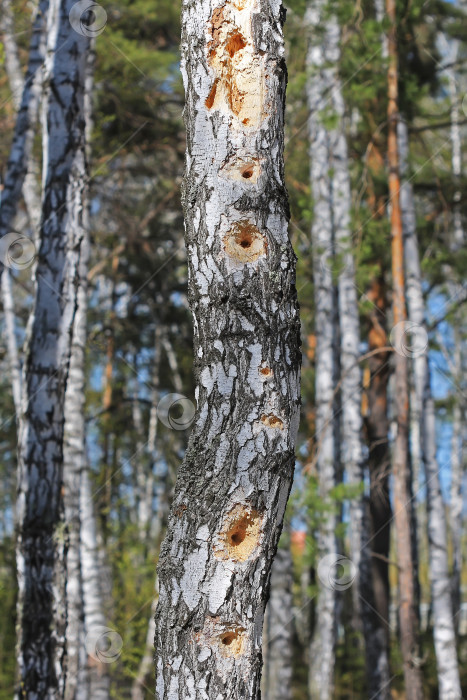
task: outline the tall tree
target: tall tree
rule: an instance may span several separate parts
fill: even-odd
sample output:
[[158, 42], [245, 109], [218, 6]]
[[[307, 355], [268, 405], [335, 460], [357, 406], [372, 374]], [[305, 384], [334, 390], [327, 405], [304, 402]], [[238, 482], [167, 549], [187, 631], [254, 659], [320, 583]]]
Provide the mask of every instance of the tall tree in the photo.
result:
[[263, 639], [263, 648], [264, 664], [262, 684], [262, 695], [269, 700], [291, 700], [292, 694], [293, 648], [293, 610], [292, 599], [293, 567], [289, 541], [285, 546], [279, 546], [271, 571], [270, 595], [266, 611]]
[[[336, 483], [336, 476], [340, 469], [339, 416], [336, 390], [339, 374], [339, 324], [334, 261], [336, 246], [335, 237], [332, 169], [337, 161], [336, 143], [338, 139], [336, 131], [327, 129], [325, 124], [326, 110], [332, 115], [340, 93], [335, 93], [337, 77], [335, 63], [338, 56], [339, 28], [335, 17], [325, 18], [326, 2], [320, 1], [309, 5], [307, 13], [307, 24], [310, 34], [308, 57], [309, 76], [307, 90], [308, 104], [310, 112], [309, 127], [311, 170], [310, 175], [313, 206], [312, 238], [315, 303], [316, 356], [315, 371], [316, 432], [318, 446], [317, 465], [320, 497], [327, 507], [318, 532], [318, 558], [337, 552], [336, 526], [337, 522], [335, 506], [331, 493]], [[336, 630], [336, 590], [334, 586], [321, 584], [316, 605], [315, 625], [310, 651], [309, 688], [311, 697], [327, 700], [333, 695]], [[343, 208], [350, 203], [342, 202]]]
[[276, 548], [293, 473], [295, 443], [299, 413], [299, 322], [295, 288], [295, 258], [287, 234], [288, 209], [283, 170], [283, 125], [286, 79], [282, 30], [284, 15], [282, 3], [251, 0], [231, 0], [213, 10], [209, 0], [194, 3], [184, 0], [182, 14], [182, 69], [186, 91], [187, 161], [184, 195], [190, 302], [194, 318], [198, 410], [185, 459], [180, 467], [166, 536], [159, 560], [160, 595], [156, 616], [156, 697], [257, 698], [260, 692], [261, 636], [271, 563]]
[[23, 411], [20, 419], [17, 516], [18, 526], [17, 561], [19, 590], [18, 605], [19, 639], [18, 644], [19, 676], [22, 696], [30, 698], [63, 695], [66, 673], [66, 648], [65, 637], [67, 621], [66, 588], [66, 558], [67, 535], [63, 519], [62, 475], [65, 388], [68, 376], [74, 318], [77, 304], [76, 289], [84, 231], [82, 218], [86, 175], [84, 119], [84, 82], [89, 39], [74, 31], [68, 19], [73, 0], [55, 0], [51, 5], [47, 21], [48, 44], [45, 67], [47, 86], [43, 125], [44, 186], [34, 309], [26, 351]]
[[[419, 660], [418, 619], [416, 607], [416, 574], [412, 536], [413, 514], [411, 475], [409, 460], [409, 419], [408, 364], [405, 352], [395, 352], [395, 415], [397, 426], [393, 455], [394, 493], [394, 513], [399, 581], [399, 621], [407, 700], [423, 700], [422, 679]], [[391, 236], [394, 338], [396, 348], [402, 348], [406, 319], [404, 268], [404, 247], [400, 197], [400, 181], [397, 128], [398, 122], [398, 60], [396, 0], [386, 0], [386, 11], [389, 23], [388, 36], [388, 146], [389, 188], [391, 211]]]
[[422, 287], [414, 201], [411, 183], [405, 179], [408, 165], [409, 142], [406, 122], [400, 119], [398, 125], [398, 143], [402, 181], [400, 194], [401, 214], [403, 224], [408, 316], [412, 325], [411, 353], [406, 346], [395, 348], [400, 352], [405, 352], [408, 356], [413, 355], [416, 414], [420, 423], [421, 453], [424, 466], [427, 498], [427, 510], [428, 546], [430, 569], [431, 595], [435, 650], [437, 662], [440, 698], [461, 698], [461, 692], [456, 647], [456, 638], [453, 617], [447, 543], [447, 527], [444, 501], [441, 492], [436, 440], [436, 420], [434, 402], [431, 390], [431, 380], [428, 353], [428, 335], [426, 330], [425, 309]]

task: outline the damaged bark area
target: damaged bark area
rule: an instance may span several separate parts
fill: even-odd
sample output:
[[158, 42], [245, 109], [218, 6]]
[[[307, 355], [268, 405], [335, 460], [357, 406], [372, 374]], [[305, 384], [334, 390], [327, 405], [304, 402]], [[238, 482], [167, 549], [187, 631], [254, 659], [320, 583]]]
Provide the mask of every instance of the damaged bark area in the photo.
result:
[[[251, 18], [256, 4], [253, 0], [245, 0], [245, 2], [229, 2], [213, 10], [209, 25], [208, 31], [212, 37], [208, 44], [208, 63], [216, 76], [205, 102], [206, 108], [232, 113], [243, 126], [257, 127], [264, 117], [265, 52], [255, 50]], [[234, 123], [233, 128], [239, 128]]]
[[189, 296], [194, 319], [194, 342], [198, 411], [186, 456], [180, 468], [167, 533], [159, 559], [160, 598], [156, 614], [156, 695], [157, 699], [258, 698], [260, 693], [261, 637], [272, 560], [276, 549], [293, 474], [295, 443], [299, 417], [299, 321], [295, 285], [295, 257], [287, 234], [288, 208], [283, 169], [283, 125], [286, 78], [282, 30], [283, 14], [281, 2], [269, 0], [229, 0], [215, 7], [209, 0], [183, 0], [182, 69], [186, 93], [187, 169], [183, 192], [189, 269]]

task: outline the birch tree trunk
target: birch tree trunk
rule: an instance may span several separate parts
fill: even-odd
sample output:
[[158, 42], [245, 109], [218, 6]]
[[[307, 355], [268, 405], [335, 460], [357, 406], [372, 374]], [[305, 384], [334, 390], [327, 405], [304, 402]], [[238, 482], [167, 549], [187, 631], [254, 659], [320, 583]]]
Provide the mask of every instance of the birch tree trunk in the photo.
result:
[[[28, 212], [32, 219], [31, 223], [36, 227], [40, 213], [40, 203], [37, 193], [37, 181], [38, 169], [32, 157], [32, 151], [34, 139], [34, 128], [37, 121], [42, 88], [42, 76], [46, 47], [46, 29], [49, 6], [49, 0], [40, 0], [32, 32], [28, 65], [22, 89], [22, 94], [17, 92], [21, 84], [22, 76], [15, 66], [7, 63], [14, 92], [13, 96], [18, 110], [10, 156], [3, 184], [2, 203], [0, 210], [0, 238], [9, 233], [21, 194], [22, 190], [28, 207]], [[2, 30], [10, 52], [14, 55], [15, 51], [13, 38], [9, 35], [8, 26]]]
[[67, 621], [66, 590], [66, 558], [67, 535], [63, 517], [62, 489], [64, 402], [71, 350], [72, 330], [77, 303], [75, 282], [78, 274], [84, 232], [82, 223], [86, 170], [83, 106], [85, 67], [89, 40], [74, 31], [68, 19], [73, 0], [54, 0], [48, 19], [48, 51], [46, 61], [47, 96], [43, 119], [44, 185], [41, 225], [41, 243], [37, 267], [35, 304], [26, 354], [23, 411], [20, 421], [17, 512], [18, 528], [17, 560], [19, 593], [18, 598], [18, 617], [19, 629], [18, 652], [21, 693], [24, 698], [63, 697], [65, 686], [66, 652], [65, 637]]
[[[32, 147], [41, 91], [41, 72], [45, 51], [45, 24], [48, 2], [41, 2], [33, 27], [28, 68], [26, 80], [33, 84], [25, 86], [19, 60], [10, 1], [2, 0], [2, 27], [6, 68], [15, 106], [19, 113], [16, 125], [11, 157], [8, 164], [3, 186], [0, 209], [0, 237], [8, 233], [17, 211], [18, 201], [22, 190], [26, 203], [29, 220], [36, 237], [40, 219], [40, 199], [38, 191], [38, 169], [32, 153]], [[1, 287], [14, 405], [18, 421], [21, 410], [21, 394], [22, 390], [21, 363], [17, 344], [15, 328], [15, 316], [11, 275], [7, 268], [3, 269], [0, 262]], [[10, 244], [14, 244], [14, 237]]]
[[279, 547], [271, 571], [270, 595], [266, 610], [264, 642], [264, 664], [262, 688], [262, 696], [266, 700], [291, 700], [292, 696], [293, 647], [292, 566], [292, 558], [289, 547]]
[[[452, 593], [455, 634], [459, 633], [460, 614], [462, 597], [461, 596], [461, 575], [463, 564], [462, 542], [463, 498], [462, 494], [464, 441], [463, 436], [463, 402], [461, 397], [457, 396], [454, 405], [452, 423], [453, 421], [451, 448], [451, 481], [449, 514], [453, 553], [452, 586]], [[462, 368], [461, 334], [458, 328], [454, 328], [454, 364], [456, 372], [456, 382], [459, 387], [463, 377]]]
[[[431, 386], [428, 351], [428, 337], [425, 321], [425, 306], [422, 289], [418, 244], [416, 232], [416, 221], [412, 187], [409, 181], [403, 180], [400, 193], [401, 208], [404, 233], [404, 255], [409, 319], [414, 325], [411, 344], [412, 351], [406, 353], [413, 356], [415, 386], [416, 414], [420, 422], [421, 450], [425, 473], [428, 515], [427, 519], [429, 563], [429, 571], [431, 586], [434, 641], [438, 672], [439, 696], [448, 700], [460, 699], [461, 691], [457, 658], [455, 629], [453, 620], [447, 544], [447, 528], [444, 502], [441, 493], [438, 462], [436, 456], [436, 418]], [[398, 140], [402, 178], [406, 172], [409, 149], [408, 132], [406, 123], [400, 119], [398, 126]]]
[[[463, 507], [462, 486], [464, 469], [463, 454], [463, 439], [462, 428], [465, 409], [465, 403], [462, 392], [458, 392], [456, 396], [453, 410], [453, 424], [451, 466], [450, 519], [453, 553], [452, 596], [453, 600], [454, 624], [457, 633], [460, 617], [459, 613], [461, 604], [461, 576], [463, 559], [462, 552], [462, 517]], [[459, 90], [454, 69], [446, 69], [449, 84], [451, 121], [452, 171], [455, 181], [459, 184], [462, 174], [462, 144], [459, 120]], [[461, 191], [459, 187], [454, 194], [454, 207], [452, 220], [453, 230], [452, 251], [461, 250], [465, 243], [465, 234], [461, 210]], [[462, 326], [463, 316], [458, 314], [459, 323], [454, 322], [454, 363], [456, 379], [460, 387], [462, 379], [462, 348], [459, 330]], [[459, 42], [451, 39], [448, 62], [454, 63], [458, 56]]]
[[[324, 19], [325, 2], [311, 3], [307, 11], [307, 24], [310, 35], [307, 63], [310, 73], [307, 89], [307, 96], [310, 113], [309, 123], [311, 168], [310, 175], [314, 208], [312, 229], [313, 269], [316, 320], [315, 327], [317, 340], [315, 369], [316, 403], [316, 431], [318, 446], [317, 466], [320, 496], [327, 509], [318, 534], [318, 556], [322, 558], [337, 552], [335, 505], [329, 495], [336, 483], [336, 474], [339, 470], [339, 419], [335, 390], [339, 374], [339, 330], [337, 289], [334, 277], [335, 272], [336, 234], [334, 218], [333, 179], [331, 173], [342, 153], [338, 153], [339, 140], [336, 131], [327, 129], [324, 123], [325, 110], [339, 109], [339, 87], [336, 66], [338, 55], [339, 27], [334, 17]], [[323, 584], [320, 579], [316, 607], [314, 632], [310, 649], [309, 689], [310, 697], [328, 700], [333, 693], [336, 626], [336, 591], [334, 586]], [[346, 222], [341, 220], [339, 225], [345, 226]]]
[[64, 425], [63, 464], [64, 501], [65, 517], [68, 534], [68, 541], [66, 565], [67, 571], [67, 599], [68, 603], [67, 642], [67, 681], [65, 695], [65, 700], [76, 700], [78, 689], [78, 683], [86, 683], [82, 668], [83, 656], [82, 651], [85, 643], [84, 610], [84, 599], [81, 560], [81, 527], [80, 506], [81, 482], [87, 466], [85, 447], [85, 381], [84, 370], [86, 339], [87, 286], [86, 282], [88, 251], [87, 231], [81, 246], [81, 252], [76, 311], [74, 322], [72, 348], [65, 398]]
[[[408, 366], [406, 355], [400, 351], [395, 353], [395, 409], [397, 425], [393, 456], [394, 492], [394, 513], [396, 536], [397, 557], [399, 570], [399, 616], [401, 644], [407, 700], [423, 700], [422, 678], [419, 665], [418, 616], [416, 611], [415, 566], [412, 542], [412, 502], [408, 434], [409, 421]], [[391, 208], [391, 237], [393, 296], [393, 313], [395, 346], [401, 348], [403, 343], [404, 325], [406, 320], [404, 274], [404, 248], [400, 201], [400, 184], [397, 131], [398, 117], [398, 64], [396, 4], [394, 0], [386, 0], [386, 10], [390, 26], [388, 32], [388, 143], [389, 189]]]
[[172, 698], [260, 698], [261, 636], [271, 565], [276, 548], [293, 473], [295, 442], [299, 416], [299, 321], [295, 287], [295, 258], [287, 234], [288, 209], [283, 170], [283, 124], [286, 77], [282, 31], [283, 5], [275, 0], [232, 0], [217, 8], [210, 0], [184, 0], [182, 14], [182, 69], [186, 91], [187, 171], [183, 190], [189, 267], [190, 304], [194, 317], [198, 411], [187, 452], [179, 471], [166, 539], [162, 546], [159, 565], [160, 595], [156, 616], [156, 697], [160, 700]]

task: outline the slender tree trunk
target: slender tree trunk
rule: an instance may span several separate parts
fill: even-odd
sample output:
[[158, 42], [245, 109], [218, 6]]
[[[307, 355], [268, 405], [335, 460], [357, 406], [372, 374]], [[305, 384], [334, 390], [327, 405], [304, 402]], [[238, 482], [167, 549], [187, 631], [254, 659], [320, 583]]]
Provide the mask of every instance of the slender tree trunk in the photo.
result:
[[[26, 204], [29, 221], [37, 237], [41, 209], [38, 188], [38, 169], [32, 153], [34, 127], [37, 121], [41, 86], [41, 70], [45, 52], [45, 28], [48, 0], [40, 4], [34, 25], [30, 49], [30, 56], [26, 80], [34, 84], [32, 87], [26, 83], [26, 89], [19, 59], [10, 0], [2, 0], [2, 30], [5, 49], [5, 64], [16, 110], [23, 112], [17, 121], [12, 152], [3, 186], [0, 210], [0, 236], [7, 233], [14, 219], [22, 189]], [[4, 269], [1, 281], [2, 298], [14, 403], [17, 419], [20, 417], [22, 385], [21, 374], [21, 364], [15, 332], [15, 316], [11, 276], [8, 269]]]
[[12, 389], [14, 405], [17, 419], [19, 418], [21, 410], [21, 395], [22, 391], [21, 366], [18, 350], [15, 328], [15, 314], [13, 297], [11, 276], [8, 269], [4, 269], [1, 280], [3, 309], [5, 324], [5, 329], [11, 378]]
[[264, 666], [262, 684], [262, 696], [266, 700], [291, 700], [292, 696], [293, 647], [292, 566], [292, 560], [289, 546], [278, 549], [271, 571], [270, 596], [266, 609], [265, 622], [265, 632], [263, 636], [264, 660]]
[[369, 509], [370, 536], [368, 544], [371, 552], [372, 591], [364, 594], [366, 605], [369, 605], [369, 620], [370, 630], [365, 632], [373, 642], [367, 646], [367, 664], [370, 694], [373, 693], [378, 700], [386, 700], [390, 697], [389, 678], [389, 605], [390, 599], [388, 565], [390, 542], [390, 526], [392, 515], [389, 492], [390, 459], [388, 445], [388, 430], [387, 397], [389, 374], [389, 353], [382, 350], [389, 345], [386, 330], [386, 291], [383, 278], [374, 278], [368, 297], [374, 303], [370, 319], [371, 325], [368, 337], [370, 352], [376, 351], [369, 359], [368, 415], [365, 420], [369, 445], [370, 496]]
[[82, 673], [82, 649], [85, 643], [84, 610], [84, 599], [81, 560], [81, 536], [80, 499], [83, 474], [87, 467], [85, 447], [85, 386], [84, 367], [86, 340], [87, 274], [88, 243], [87, 238], [82, 242], [76, 312], [74, 321], [72, 350], [65, 399], [65, 416], [63, 458], [64, 476], [63, 474], [65, 516], [68, 533], [67, 565], [67, 589], [68, 609], [67, 640], [67, 679], [65, 700], [75, 700], [77, 694], [78, 682], [87, 682]]
[[179, 471], [166, 539], [162, 546], [159, 565], [160, 595], [156, 616], [156, 698], [226, 698], [252, 700], [260, 697], [261, 637], [271, 564], [276, 548], [293, 473], [295, 442], [299, 416], [299, 322], [295, 288], [295, 259], [287, 234], [288, 207], [283, 177], [283, 125], [286, 78], [282, 32], [283, 5], [255, 0], [232, 0], [214, 11], [209, 0], [194, 3], [184, 0], [182, 18], [182, 69], [186, 90], [187, 160], [184, 199], [190, 282], [190, 302], [194, 317], [198, 412], [187, 452]]
[[23, 413], [20, 420], [18, 498], [17, 505], [18, 533], [17, 559], [19, 592], [18, 599], [19, 640], [18, 649], [21, 698], [63, 697], [65, 686], [66, 653], [65, 636], [67, 621], [66, 592], [66, 560], [67, 534], [63, 519], [62, 483], [64, 403], [71, 349], [72, 331], [77, 302], [75, 283], [78, 273], [84, 232], [82, 222], [86, 169], [83, 105], [85, 67], [89, 41], [72, 30], [68, 17], [73, 1], [53, 2], [48, 20], [48, 54], [46, 62], [47, 96], [44, 114], [44, 188], [41, 225], [41, 244], [37, 269], [35, 307], [26, 356]]
[[[402, 218], [404, 233], [404, 252], [407, 286], [407, 298], [409, 319], [414, 325], [410, 346], [413, 350], [407, 353], [413, 356], [415, 387], [416, 414], [420, 422], [420, 433], [426, 485], [429, 565], [432, 599], [432, 613], [440, 697], [447, 700], [459, 699], [461, 695], [454, 623], [453, 619], [447, 545], [447, 531], [445, 507], [440, 488], [439, 468], [436, 456], [436, 419], [431, 387], [428, 351], [428, 336], [425, 323], [425, 307], [422, 289], [420, 265], [412, 187], [409, 181], [402, 181], [400, 196]], [[406, 173], [409, 148], [407, 124], [400, 119], [398, 126], [398, 139], [401, 175]]]
[[[449, 512], [453, 554], [452, 591], [454, 622], [455, 632], [459, 633], [461, 602], [461, 575], [463, 564], [462, 541], [463, 508], [462, 485], [464, 471], [463, 466], [463, 403], [460, 396], [456, 396], [453, 412], [452, 425], [451, 458], [451, 474], [450, 505]], [[454, 364], [456, 372], [456, 380], [459, 386], [462, 379], [462, 361], [461, 340], [459, 328], [454, 328]]]
[[[335, 504], [330, 495], [340, 472], [339, 416], [338, 401], [335, 391], [338, 382], [340, 345], [337, 276], [340, 262], [337, 258], [337, 237], [347, 248], [349, 228], [350, 188], [348, 179], [345, 136], [341, 131], [342, 123], [336, 129], [326, 129], [324, 117], [326, 111], [331, 111], [342, 122], [343, 108], [337, 65], [339, 57], [339, 27], [334, 17], [325, 17], [325, 2], [310, 4], [307, 14], [310, 42], [307, 61], [310, 72], [307, 89], [310, 116], [309, 120], [311, 169], [310, 174], [314, 211], [312, 230], [313, 266], [316, 318], [316, 430], [318, 446], [317, 464], [320, 495], [327, 508], [318, 536], [318, 558], [337, 553], [338, 547], [335, 531], [337, 522]], [[311, 698], [328, 699], [333, 694], [336, 627], [336, 588], [319, 580], [319, 591], [316, 606], [314, 631], [310, 649], [309, 691]], [[352, 409], [346, 406], [345, 429], [348, 438]], [[341, 275], [340, 284], [342, 292], [349, 282]], [[346, 350], [350, 350], [348, 327], [346, 327]]]
[[[407, 700], [423, 700], [422, 678], [419, 664], [418, 616], [416, 609], [415, 565], [412, 541], [412, 501], [408, 435], [409, 420], [408, 371], [407, 357], [401, 350], [395, 353], [395, 409], [397, 425], [393, 457], [395, 526], [397, 554], [399, 573], [399, 616], [401, 644]], [[398, 70], [396, 0], [386, 0], [386, 10], [390, 25], [388, 35], [388, 144], [389, 190], [391, 209], [393, 304], [394, 336], [396, 349], [402, 347], [406, 318], [404, 276], [404, 248], [400, 200], [400, 184], [397, 131], [398, 117]]]
[[[464, 469], [463, 454], [463, 437], [462, 428], [465, 409], [465, 402], [461, 391], [455, 397], [453, 412], [453, 421], [451, 467], [450, 520], [453, 554], [452, 591], [454, 619], [456, 634], [459, 628], [461, 600], [461, 576], [463, 559], [462, 554], [462, 515], [463, 509], [462, 486]], [[455, 182], [459, 185], [462, 174], [462, 143], [459, 119], [459, 90], [454, 70], [448, 68], [446, 72], [448, 76], [451, 107], [451, 125], [452, 171]], [[454, 194], [454, 205], [452, 221], [453, 234], [452, 249], [455, 253], [465, 245], [465, 236], [461, 208], [461, 192], [460, 185]], [[460, 385], [463, 376], [462, 365], [462, 350], [460, 329], [463, 325], [463, 315], [459, 313], [454, 324], [454, 362], [456, 382]], [[458, 55], [459, 42], [451, 39], [450, 43], [449, 62], [456, 62]]]
[[80, 700], [109, 700], [110, 694], [110, 680], [107, 664], [101, 660], [99, 653], [99, 644], [106, 626], [106, 620], [104, 612], [103, 581], [104, 568], [100, 560], [98, 545], [98, 537], [96, 519], [94, 511], [94, 500], [91, 485], [89, 470], [85, 469], [82, 473], [80, 497], [81, 532], [81, 563], [83, 587], [86, 646], [88, 654], [88, 679], [89, 686], [87, 693], [83, 693], [84, 688], [78, 688], [78, 696]]
[[[49, 0], [40, 0], [33, 27], [27, 71], [23, 83], [22, 94], [18, 91], [22, 77], [13, 64], [7, 64], [14, 92], [13, 97], [18, 108], [18, 112], [10, 155], [3, 184], [2, 203], [0, 210], [0, 238], [9, 233], [22, 191], [24, 194], [32, 224], [37, 227], [40, 216], [40, 202], [37, 193], [37, 180], [38, 170], [32, 155], [34, 136], [34, 128], [37, 121], [40, 100], [42, 92], [42, 73], [45, 57], [46, 43], [45, 39]], [[5, 39], [9, 45], [9, 51], [14, 56], [15, 48], [13, 37], [9, 34], [8, 27], [2, 27]]]

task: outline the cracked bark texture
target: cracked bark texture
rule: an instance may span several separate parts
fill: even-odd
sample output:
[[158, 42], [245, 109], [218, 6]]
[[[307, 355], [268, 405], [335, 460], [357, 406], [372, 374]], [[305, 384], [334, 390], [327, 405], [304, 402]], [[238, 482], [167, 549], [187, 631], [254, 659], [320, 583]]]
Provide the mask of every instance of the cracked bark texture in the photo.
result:
[[83, 103], [86, 57], [90, 41], [73, 31], [68, 18], [73, 0], [53, 0], [47, 20], [48, 45], [45, 66], [46, 96], [43, 119], [43, 152], [44, 172], [40, 243], [36, 275], [34, 311], [27, 343], [22, 415], [20, 419], [17, 514], [18, 538], [17, 546], [19, 638], [18, 642], [19, 696], [29, 700], [63, 697], [66, 677], [66, 559], [67, 535], [63, 517], [63, 495], [62, 491], [64, 404], [71, 350], [72, 332], [77, 302], [77, 283], [83, 237], [83, 196], [85, 187], [86, 167]]
[[[422, 353], [417, 352], [413, 358], [415, 411], [420, 426], [421, 456], [424, 467], [426, 488], [429, 567], [434, 642], [438, 673], [439, 695], [444, 700], [458, 700], [462, 697], [457, 656], [455, 627], [453, 617], [447, 543], [447, 528], [445, 506], [441, 491], [436, 440], [436, 416], [431, 387], [428, 347]], [[426, 333], [425, 304], [422, 290], [420, 261], [416, 228], [416, 215], [411, 182], [403, 179], [400, 194], [402, 218], [404, 233], [404, 259], [405, 263], [408, 313], [409, 320]], [[407, 174], [409, 145], [407, 124], [400, 119], [398, 126], [398, 139], [401, 175]]]
[[180, 467], [165, 541], [162, 545], [159, 566], [160, 595], [156, 615], [156, 697], [160, 700], [242, 698], [260, 698], [261, 638], [271, 565], [277, 545], [293, 473], [295, 442], [299, 417], [299, 320], [295, 286], [295, 257], [287, 235], [288, 208], [283, 169], [283, 125], [286, 76], [282, 30], [284, 11], [278, 0], [230, 0], [222, 2], [184, 0], [182, 12], [182, 69], [186, 93], [187, 161], [183, 195], [189, 270], [189, 299], [194, 318], [194, 341], [197, 412], [185, 459]]

